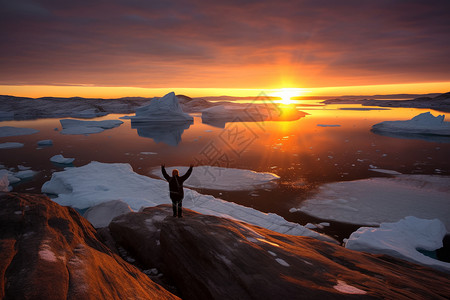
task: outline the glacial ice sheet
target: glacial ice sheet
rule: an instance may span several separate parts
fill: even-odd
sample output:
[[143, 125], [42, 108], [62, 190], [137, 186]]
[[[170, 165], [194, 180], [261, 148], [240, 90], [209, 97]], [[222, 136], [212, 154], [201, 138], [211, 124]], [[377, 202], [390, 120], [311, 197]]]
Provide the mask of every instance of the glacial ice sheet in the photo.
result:
[[367, 227], [362, 227], [352, 233], [344, 246], [349, 249], [367, 252], [377, 254], [385, 254], [389, 255], [445, 271], [450, 273], [450, 263], [445, 262], [429, 257], [418, 251], [419, 250], [435, 251], [443, 246], [443, 238], [446, 233], [446, 229], [443, 223], [437, 219], [422, 219], [411, 216], [407, 216], [399, 221], [392, 223], [381, 223], [379, 228]]
[[[108, 163], [92, 162], [81, 167], [67, 168], [63, 171], [53, 173], [51, 180], [46, 182], [42, 187], [42, 193], [58, 195], [53, 200], [62, 205], [82, 209], [88, 208], [107, 201], [116, 200], [121, 200], [128, 204], [133, 211], [138, 211], [141, 207], [145, 207], [171, 203], [169, 196], [168, 185], [166, 181], [151, 178], [135, 173], [129, 164], [119, 163]], [[242, 221], [282, 233], [300, 236], [309, 236], [333, 242], [333, 239], [310, 230], [296, 223], [289, 222], [280, 216], [272, 213], [267, 214], [254, 209], [229, 202], [185, 188], [185, 197], [183, 201], [183, 206], [203, 214], [214, 215]]]
[[391, 178], [374, 178], [359, 180], [330, 183], [320, 186], [317, 194], [301, 203], [300, 208], [292, 208], [290, 212], [301, 211], [319, 218], [363, 225], [378, 225], [384, 222], [395, 222], [407, 216], [414, 216], [425, 219], [432, 219], [436, 218], [442, 221], [450, 231], [450, 177], [437, 175], [398, 175]]

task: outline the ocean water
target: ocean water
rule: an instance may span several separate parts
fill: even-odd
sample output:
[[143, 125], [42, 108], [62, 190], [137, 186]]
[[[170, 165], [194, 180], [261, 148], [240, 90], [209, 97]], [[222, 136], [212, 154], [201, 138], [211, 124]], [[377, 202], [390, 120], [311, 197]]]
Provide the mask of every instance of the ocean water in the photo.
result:
[[[178, 126], [159, 125], [134, 127], [128, 119], [120, 126], [97, 134], [83, 135], [60, 135], [60, 119], [47, 119], [0, 122], [0, 126], [28, 127], [38, 129], [39, 133], [31, 135], [0, 138], [0, 142], [18, 142], [26, 144], [21, 148], [0, 150], [0, 163], [9, 169], [21, 165], [39, 172], [36, 176], [13, 186], [13, 191], [39, 193], [42, 184], [50, 179], [52, 173], [63, 170], [64, 166], [51, 163], [49, 158], [58, 153], [75, 159], [73, 166], [82, 166], [92, 161], [129, 163], [138, 174], [151, 176], [149, 172], [163, 163], [167, 166], [197, 164], [246, 169], [262, 172], [273, 172], [281, 177], [275, 188], [238, 192], [232, 191], [198, 190], [199, 192], [267, 212], [279, 214], [288, 220], [304, 225], [309, 222], [325, 221], [300, 213], [293, 214], [288, 211], [315, 193], [320, 185], [325, 183], [385, 176], [389, 175], [368, 170], [372, 168], [392, 170], [406, 174], [450, 174], [450, 144], [448, 140], [432, 137], [398, 138], [379, 135], [370, 131], [372, 125], [387, 120], [407, 120], [422, 112], [431, 111], [435, 116], [443, 113], [424, 109], [403, 108], [363, 110], [359, 105], [321, 105], [316, 102], [297, 103], [297, 108], [308, 115], [295, 121], [235, 122], [226, 123], [223, 128], [202, 123], [201, 114], [194, 114], [194, 123], [189, 126]], [[359, 226], [334, 222], [322, 231], [342, 239]], [[36, 142], [48, 139], [53, 140], [53, 147], [39, 147]], [[124, 115], [108, 115], [94, 120], [117, 119]]]

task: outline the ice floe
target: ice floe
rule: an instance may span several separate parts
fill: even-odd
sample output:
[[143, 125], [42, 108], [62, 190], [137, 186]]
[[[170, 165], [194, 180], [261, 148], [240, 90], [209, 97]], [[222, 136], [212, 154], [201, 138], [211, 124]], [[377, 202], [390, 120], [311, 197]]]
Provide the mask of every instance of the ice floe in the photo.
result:
[[20, 148], [24, 146], [24, 144], [23, 143], [13, 142], [3, 142], [5, 143], [0, 143], [0, 149], [7, 149]]
[[134, 211], [128, 206], [128, 204], [121, 200], [113, 200], [104, 202], [90, 208], [82, 216], [87, 219], [95, 228], [99, 228], [108, 226], [112, 219], [117, 216]]
[[[193, 169], [192, 175], [183, 183], [187, 187], [205, 189], [237, 191], [238, 190], [252, 190], [256, 188], [262, 188], [270, 186], [280, 177], [272, 173], [262, 172], [256, 172], [251, 170], [228, 168], [213, 166], [198, 166]], [[173, 169], [178, 169], [181, 175], [185, 174], [189, 167], [182, 166], [166, 167], [167, 171], [170, 175]], [[160, 168], [151, 171], [153, 175], [163, 178]]]
[[143, 106], [136, 109], [136, 114], [130, 118], [133, 123], [162, 122], [175, 122], [179, 123], [188, 122], [193, 122], [193, 117], [183, 111], [176, 96], [174, 92], [170, 92], [163, 97], [157, 98], [152, 99], [148, 105]]
[[321, 186], [317, 194], [301, 203], [300, 208], [292, 208], [289, 212], [301, 211], [319, 218], [363, 225], [378, 225], [384, 222], [395, 222], [407, 216], [414, 216], [425, 219], [432, 219], [437, 218], [443, 222], [449, 231], [450, 229], [450, 177], [437, 175], [398, 175], [392, 178], [373, 178], [361, 180], [330, 183]]
[[445, 115], [438, 115], [436, 117], [429, 112], [425, 112], [414, 117], [410, 120], [400, 121], [385, 121], [372, 126], [372, 131], [379, 134], [393, 137], [404, 138], [417, 138], [439, 142], [450, 142], [450, 122], [444, 122]]
[[60, 122], [63, 129], [59, 132], [62, 134], [72, 135], [83, 134], [90, 134], [103, 132], [105, 129], [109, 129], [114, 128], [119, 126], [124, 123], [119, 120], [111, 120], [93, 121], [89, 121], [70, 119], [61, 119]]
[[[80, 209], [88, 208], [107, 201], [118, 199], [126, 202], [135, 212], [142, 207], [153, 206], [171, 203], [169, 198], [168, 185], [166, 181], [151, 178], [135, 173], [129, 164], [92, 162], [84, 166], [73, 168], [68, 168], [63, 171], [53, 173], [51, 179], [42, 186], [42, 193], [58, 195], [53, 200], [59, 204]], [[272, 213], [267, 214], [254, 209], [219, 199], [209, 195], [203, 195], [189, 189], [185, 188], [185, 197], [183, 201], [183, 206], [200, 213], [231, 218], [263, 227], [282, 233], [301, 236], [310, 236], [324, 240], [333, 241], [332, 239], [310, 230], [296, 223], [289, 222], [280, 216]]]
[[443, 239], [446, 233], [446, 229], [443, 223], [437, 219], [420, 219], [413, 216], [408, 216], [395, 223], [381, 223], [379, 228], [366, 227], [362, 227], [350, 235], [349, 239], [345, 242], [345, 247], [354, 250], [363, 251], [378, 254], [385, 254], [442, 270], [450, 273], [450, 263], [437, 260], [425, 255], [417, 250], [435, 251], [443, 246]]
[[13, 136], [28, 135], [33, 134], [38, 132], [40, 131], [35, 129], [29, 128], [16, 127], [8, 126], [3, 126], [1, 127], [0, 128], [0, 137], [8, 137]]
[[37, 142], [38, 146], [51, 146], [53, 145], [53, 141], [51, 140], [41, 140]]
[[10, 191], [9, 184], [8, 175], [5, 173], [1, 173], [0, 171], [0, 192], [8, 192]]
[[63, 164], [70, 164], [76, 159], [74, 158], [66, 158], [62, 155], [60, 154], [56, 155], [55, 155], [50, 158], [50, 161], [54, 163]]
[[336, 124], [317, 124], [318, 127], [339, 127], [342, 125]]

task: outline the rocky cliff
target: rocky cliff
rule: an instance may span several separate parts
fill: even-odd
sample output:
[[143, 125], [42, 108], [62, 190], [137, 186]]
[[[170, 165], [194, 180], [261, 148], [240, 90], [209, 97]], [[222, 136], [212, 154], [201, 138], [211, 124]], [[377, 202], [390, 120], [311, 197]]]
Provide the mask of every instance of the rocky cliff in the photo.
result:
[[99, 241], [95, 230], [89, 222], [83, 218], [73, 209], [60, 206], [44, 196], [9, 193], [0, 195], [0, 299], [179, 299], [152, 281], [135, 267], [125, 262], [117, 255], [111, 252], [103, 243]]
[[386, 256], [377, 256], [349, 250], [337, 245], [306, 237], [284, 235], [259, 227], [219, 217], [202, 215], [186, 209], [182, 219], [171, 217], [171, 208], [168, 204], [155, 207], [147, 208], [138, 213], [131, 213], [117, 217], [109, 225], [110, 231], [116, 242], [132, 253], [145, 268], [156, 268], [177, 285], [183, 299], [344, 299], [356, 297], [366, 299], [444, 299], [450, 296], [450, 280], [446, 274], [404, 261]]

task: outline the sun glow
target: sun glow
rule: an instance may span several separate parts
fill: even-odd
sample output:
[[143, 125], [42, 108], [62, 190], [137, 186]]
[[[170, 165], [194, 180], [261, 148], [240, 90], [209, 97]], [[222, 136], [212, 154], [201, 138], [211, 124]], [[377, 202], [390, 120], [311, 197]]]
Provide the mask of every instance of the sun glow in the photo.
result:
[[300, 88], [283, 88], [271, 94], [274, 96], [282, 98], [281, 99], [280, 103], [287, 105], [293, 104], [292, 97], [297, 97], [302, 96], [305, 92], [305, 90]]

